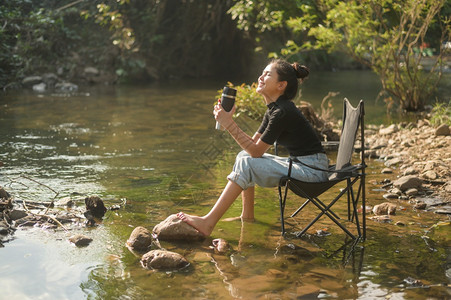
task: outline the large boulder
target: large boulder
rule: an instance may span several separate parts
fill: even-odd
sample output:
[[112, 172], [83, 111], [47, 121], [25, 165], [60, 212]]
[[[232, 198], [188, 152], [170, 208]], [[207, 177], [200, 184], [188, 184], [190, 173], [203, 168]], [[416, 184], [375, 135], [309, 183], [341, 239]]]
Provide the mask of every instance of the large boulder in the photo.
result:
[[403, 192], [409, 189], [414, 188], [418, 189], [421, 188], [423, 181], [419, 178], [415, 176], [409, 175], [411, 176], [404, 176], [400, 178], [393, 182], [393, 186], [400, 189]]
[[189, 262], [181, 255], [177, 253], [169, 251], [161, 250], [151, 250], [143, 255], [141, 259], [141, 263], [143, 267], [148, 269], [165, 270], [177, 270], [188, 266]]
[[147, 250], [150, 246], [152, 242], [152, 237], [150, 231], [145, 228], [141, 226], [137, 226], [132, 232], [129, 238], [126, 243], [132, 250], [142, 251]]
[[177, 217], [177, 215], [173, 214], [166, 218], [165, 220], [158, 224], [153, 228], [153, 232], [157, 235], [159, 240], [184, 240], [189, 241], [198, 240], [202, 240], [206, 237], [194, 228]]

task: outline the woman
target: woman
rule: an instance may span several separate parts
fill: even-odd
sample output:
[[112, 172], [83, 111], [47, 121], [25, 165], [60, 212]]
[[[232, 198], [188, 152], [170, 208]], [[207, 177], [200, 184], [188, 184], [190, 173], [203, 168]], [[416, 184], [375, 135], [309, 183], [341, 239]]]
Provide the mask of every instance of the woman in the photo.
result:
[[[281, 177], [287, 175], [288, 165], [288, 159], [265, 153], [276, 141], [287, 149], [291, 155], [308, 165], [312, 165], [327, 170], [328, 160], [320, 141], [312, 127], [291, 100], [297, 95], [298, 83], [303, 81], [309, 74], [309, 69], [296, 63], [291, 64], [283, 60], [274, 60], [269, 63], [258, 80], [257, 92], [262, 95], [268, 108], [257, 132], [251, 137], [241, 130], [232, 118], [235, 107], [229, 112], [224, 111], [219, 102], [214, 108], [215, 119], [230, 133], [243, 150], [237, 156], [233, 170], [227, 178], [228, 182], [220, 197], [209, 213], [204, 216], [196, 216], [179, 213], [178, 217], [206, 236], [210, 235], [216, 224], [239, 195], [241, 192], [242, 198], [242, 209], [241, 220], [246, 221], [254, 221], [254, 185], [257, 184], [263, 187], [277, 187]], [[323, 181], [327, 179], [327, 173], [309, 168], [299, 163], [293, 163], [291, 177], [308, 182]]]

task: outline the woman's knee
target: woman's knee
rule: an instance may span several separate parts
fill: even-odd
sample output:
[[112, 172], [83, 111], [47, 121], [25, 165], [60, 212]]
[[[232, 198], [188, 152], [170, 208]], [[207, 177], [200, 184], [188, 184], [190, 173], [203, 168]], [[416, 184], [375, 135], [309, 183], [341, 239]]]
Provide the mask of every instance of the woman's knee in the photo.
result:
[[248, 157], [252, 157], [244, 150], [243, 150], [239, 152], [236, 157], [236, 160], [242, 159]]

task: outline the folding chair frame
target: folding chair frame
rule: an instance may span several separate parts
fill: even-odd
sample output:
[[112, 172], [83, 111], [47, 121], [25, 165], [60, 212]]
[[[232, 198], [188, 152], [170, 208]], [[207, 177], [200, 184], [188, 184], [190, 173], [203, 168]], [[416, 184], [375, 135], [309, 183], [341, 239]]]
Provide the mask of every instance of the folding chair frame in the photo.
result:
[[[291, 178], [291, 171], [292, 165], [297, 160], [290, 158], [290, 162], [287, 176], [281, 178], [278, 188], [279, 194], [279, 200], [282, 235], [285, 235], [284, 213], [288, 192], [290, 190], [300, 197], [307, 199], [290, 217], [296, 216], [309, 203], [313, 203], [321, 212], [305, 227], [301, 231], [296, 233], [296, 236], [300, 237], [317, 221], [324, 215], [330, 219], [354, 240], [359, 239], [366, 240], [366, 216], [365, 207], [366, 203], [365, 190], [365, 180], [366, 176], [365, 171], [366, 166], [365, 161], [364, 144], [364, 108], [363, 101], [359, 101], [360, 108], [357, 129], [360, 125], [361, 152], [361, 164], [348, 166], [336, 171], [333, 165], [327, 170], [322, 170], [332, 173], [338, 174], [337, 178], [324, 182], [314, 183], [302, 182], [295, 179]], [[344, 194], [347, 194], [347, 203], [348, 221], [355, 222], [357, 230], [357, 236], [353, 234], [339, 221], [341, 218], [330, 209]], [[338, 183], [346, 180], [346, 187], [327, 205], [317, 197]], [[362, 206], [362, 218], [360, 223], [357, 204], [361, 198]], [[346, 105], [350, 105], [345, 98], [343, 121], [343, 128], [344, 130], [346, 119]], [[313, 186], [317, 186], [316, 190], [308, 192], [302, 187]], [[357, 195], [354, 194], [354, 185], [358, 183]], [[304, 166], [316, 169], [315, 167], [304, 164]], [[355, 143], [355, 136], [352, 142]], [[284, 186], [284, 192], [281, 191]]]

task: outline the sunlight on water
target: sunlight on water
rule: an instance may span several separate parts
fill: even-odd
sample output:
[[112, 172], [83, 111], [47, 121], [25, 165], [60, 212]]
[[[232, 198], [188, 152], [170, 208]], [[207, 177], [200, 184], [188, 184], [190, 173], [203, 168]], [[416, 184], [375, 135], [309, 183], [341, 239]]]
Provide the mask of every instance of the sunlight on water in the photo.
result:
[[[301, 216], [287, 219], [288, 236], [284, 239], [280, 234], [279, 210], [276, 190], [257, 188], [256, 193], [256, 223], [220, 222], [211, 236], [225, 238], [234, 249], [226, 255], [215, 254], [210, 247], [211, 239], [196, 243], [162, 243], [163, 248], [183, 254], [192, 264], [179, 272], [156, 272], [143, 269], [138, 258], [124, 246], [133, 228], [140, 225], [150, 229], [168, 216], [181, 210], [190, 213], [201, 214], [207, 212], [222, 190], [238, 149], [234, 141], [225, 133], [214, 129], [212, 106], [218, 90], [223, 83], [177, 82], [149, 86], [92, 88], [76, 95], [37, 95], [29, 93], [8, 94], [1, 101], [0, 182], [17, 200], [49, 201], [69, 196], [83, 199], [86, 195], [100, 194], [108, 206], [126, 201], [120, 210], [107, 212], [101, 225], [89, 229], [80, 224], [73, 232], [90, 236], [94, 241], [86, 248], [76, 248], [66, 240], [73, 233], [61, 230], [18, 229], [10, 240], [3, 240], [4, 248], [0, 249], [0, 289], [3, 297], [10, 299], [78, 299], [82, 298], [115, 299], [171, 299], [183, 297], [189, 299], [310, 299], [314, 298], [359, 299], [383, 298], [442, 299], [449, 295], [446, 261], [449, 257], [449, 226], [430, 231], [428, 238], [420, 237], [442, 217], [402, 209], [396, 217], [408, 226], [402, 227], [368, 221], [368, 241], [354, 245], [326, 219], [319, 222], [306, 237], [299, 239], [292, 234], [314, 213], [313, 209], [305, 211]], [[366, 103], [368, 122], [379, 122], [384, 109], [382, 104], [374, 102], [378, 92], [378, 84], [371, 73], [348, 72], [341, 75], [335, 72], [314, 75], [305, 85], [302, 97], [319, 107], [322, 98], [330, 91], [340, 91], [340, 96], [332, 101], [337, 117], [341, 115], [342, 97], [347, 97], [354, 103], [360, 98], [371, 99]], [[383, 191], [380, 187], [382, 162], [370, 161], [367, 188], [370, 203], [380, 203]], [[234, 217], [240, 214], [241, 204], [237, 200], [224, 217]], [[237, 121], [254, 131], [257, 124], [242, 117]], [[287, 211], [296, 210], [298, 202], [294, 198], [289, 198]], [[428, 288], [420, 288], [411, 284], [410, 278], [422, 281]], [[314, 234], [319, 229], [331, 232], [331, 236], [321, 237]], [[345, 211], [344, 204], [338, 208], [338, 213]]]

